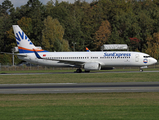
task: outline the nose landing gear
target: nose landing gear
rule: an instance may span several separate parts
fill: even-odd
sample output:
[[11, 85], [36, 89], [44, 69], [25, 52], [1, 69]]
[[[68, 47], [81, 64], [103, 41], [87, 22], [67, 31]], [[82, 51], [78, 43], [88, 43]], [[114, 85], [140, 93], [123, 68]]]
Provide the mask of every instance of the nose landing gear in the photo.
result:
[[147, 66], [143, 66], [138, 68], [141, 70], [138, 71], [143, 72], [143, 69], [148, 68]]

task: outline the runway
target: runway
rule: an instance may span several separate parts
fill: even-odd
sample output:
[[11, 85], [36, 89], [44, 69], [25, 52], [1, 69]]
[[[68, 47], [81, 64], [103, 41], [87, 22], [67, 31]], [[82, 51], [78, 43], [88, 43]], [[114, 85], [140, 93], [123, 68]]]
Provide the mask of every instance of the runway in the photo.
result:
[[47, 83], [41, 84], [43, 83], [37, 84], [4, 84], [0, 85], [0, 94], [33, 94], [52, 93], [102, 93], [121, 92], [159, 92], [159, 82], [125, 82], [121, 83]]
[[[92, 71], [94, 72], [91, 71], [90, 73], [86, 73], [84, 72], [80, 73], [66, 72], [51, 72], [39, 73], [41, 72], [37, 73], [0, 73], [0, 75], [34, 75], [49, 74], [88, 74], [101, 73], [101, 74], [106, 73], [143, 73], [139, 71], [94, 71], [96, 72]], [[159, 71], [142, 71], [145, 73], [155, 72], [159, 72]]]

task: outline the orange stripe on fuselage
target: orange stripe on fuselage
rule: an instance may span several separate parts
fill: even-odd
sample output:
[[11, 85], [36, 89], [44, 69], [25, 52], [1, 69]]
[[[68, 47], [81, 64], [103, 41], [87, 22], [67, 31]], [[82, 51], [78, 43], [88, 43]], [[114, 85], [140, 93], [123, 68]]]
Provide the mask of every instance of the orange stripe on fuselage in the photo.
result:
[[[21, 47], [18, 46], [18, 49], [26, 50], [31, 51], [35, 51], [33, 49], [29, 49]], [[38, 49], [34, 49], [38, 52], [39, 51], [45, 51], [41, 49], [36, 48]]]

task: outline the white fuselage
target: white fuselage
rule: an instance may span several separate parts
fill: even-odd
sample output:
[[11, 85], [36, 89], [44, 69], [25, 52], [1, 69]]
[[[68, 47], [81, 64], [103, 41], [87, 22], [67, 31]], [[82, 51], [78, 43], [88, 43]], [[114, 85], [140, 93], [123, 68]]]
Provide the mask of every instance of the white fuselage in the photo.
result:
[[86, 63], [98, 63], [102, 66], [100, 67], [109, 67], [124, 66], [141, 67], [151, 65], [156, 63], [158, 61], [147, 54], [139, 52], [121, 51], [105, 51], [103, 52], [38, 52], [38, 53], [42, 58], [43, 59], [38, 59], [34, 53], [27, 53], [27, 57], [19, 57], [20, 59], [33, 63], [41, 65], [49, 66], [62, 67], [78, 67], [83, 65]]

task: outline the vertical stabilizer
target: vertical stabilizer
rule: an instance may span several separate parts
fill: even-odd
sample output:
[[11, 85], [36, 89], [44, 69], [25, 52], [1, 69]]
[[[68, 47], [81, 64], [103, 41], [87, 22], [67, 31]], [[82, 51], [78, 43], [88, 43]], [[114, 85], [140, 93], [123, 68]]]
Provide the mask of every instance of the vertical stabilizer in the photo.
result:
[[[13, 28], [16, 40], [18, 48], [20, 53], [33, 53], [34, 52], [33, 49], [37, 49], [27, 36], [18, 25], [13, 25]], [[44, 51], [42, 50], [37, 50], [40, 51]]]
[[33, 50], [32, 51], [33, 47], [35, 50], [36, 47], [34, 45], [26, 35], [21, 29], [18, 25], [13, 25], [13, 28], [16, 40], [18, 48], [20, 53], [30, 53], [31, 52], [32, 54]]

